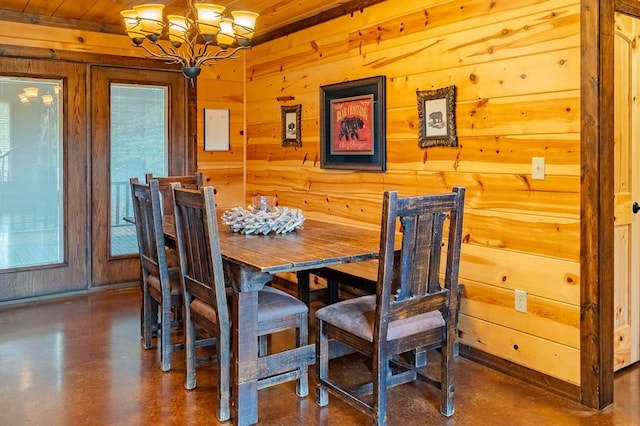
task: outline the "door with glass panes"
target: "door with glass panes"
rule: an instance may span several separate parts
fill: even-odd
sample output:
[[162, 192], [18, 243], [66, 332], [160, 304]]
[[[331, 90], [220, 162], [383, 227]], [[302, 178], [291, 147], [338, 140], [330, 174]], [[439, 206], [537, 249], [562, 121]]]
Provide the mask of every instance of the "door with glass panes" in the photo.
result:
[[1, 57], [0, 62], [0, 302], [82, 289], [88, 286], [87, 226], [87, 164], [85, 67], [79, 64], [29, 59]]
[[94, 67], [91, 72], [92, 147], [91, 170], [93, 186], [91, 196], [92, 244], [92, 283], [97, 286], [138, 280], [140, 276], [135, 227], [128, 219], [132, 217], [129, 178], [136, 177], [143, 183], [147, 172], [162, 176], [188, 173], [188, 149], [186, 141], [187, 110], [185, 93], [186, 83], [182, 74], [174, 72], [124, 69], [107, 67]]
[[[139, 281], [140, 272], [134, 228], [123, 219], [132, 215], [128, 181], [134, 175], [144, 181], [144, 174], [150, 172], [158, 175], [191, 173], [195, 168], [195, 153], [187, 141], [187, 118], [186, 81], [179, 71], [136, 70], [111, 67], [87, 67], [81, 63], [0, 57], [0, 302], [88, 289], [93, 286]], [[91, 90], [86, 90], [87, 70], [90, 74]]]

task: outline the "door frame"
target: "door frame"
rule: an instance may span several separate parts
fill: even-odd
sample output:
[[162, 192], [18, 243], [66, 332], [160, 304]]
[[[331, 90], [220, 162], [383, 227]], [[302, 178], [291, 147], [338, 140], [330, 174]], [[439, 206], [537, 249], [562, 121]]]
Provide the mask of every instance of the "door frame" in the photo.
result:
[[581, 260], [580, 264], [581, 282], [581, 318], [580, 322], [581, 348], [581, 401], [583, 405], [602, 410], [613, 402], [613, 346], [614, 302], [613, 297], [614, 287], [613, 228], [614, 206], [614, 130], [612, 117], [614, 109], [614, 13], [619, 12], [640, 18], [640, 4], [635, 0], [580, 0], [581, 32], [581, 181]]

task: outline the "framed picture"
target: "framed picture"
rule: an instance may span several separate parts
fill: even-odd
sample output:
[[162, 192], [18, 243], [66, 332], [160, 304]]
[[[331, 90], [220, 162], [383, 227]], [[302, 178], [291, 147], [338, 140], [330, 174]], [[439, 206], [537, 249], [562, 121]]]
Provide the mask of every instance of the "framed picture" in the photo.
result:
[[289, 146], [300, 147], [302, 146], [301, 137], [301, 104], [290, 106], [281, 106], [282, 118], [282, 146]]
[[224, 109], [204, 108], [204, 151], [230, 151], [230, 128], [229, 109]]
[[320, 87], [320, 140], [321, 168], [383, 171], [386, 170], [386, 123], [385, 76], [377, 76], [363, 79], [327, 85]]
[[457, 146], [457, 139], [455, 109], [455, 85], [434, 90], [417, 91], [418, 113], [420, 126], [419, 135], [419, 147], [424, 148], [434, 146]]

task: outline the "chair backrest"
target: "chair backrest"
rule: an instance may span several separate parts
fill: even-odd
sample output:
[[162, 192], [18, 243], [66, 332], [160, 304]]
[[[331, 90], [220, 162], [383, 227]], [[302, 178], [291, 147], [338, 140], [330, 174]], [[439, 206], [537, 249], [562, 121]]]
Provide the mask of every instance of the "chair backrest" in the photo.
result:
[[147, 185], [153, 180], [157, 180], [162, 199], [162, 207], [163, 215], [168, 216], [173, 216], [173, 204], [170, 183], [179, 183], [182, 188], [199, 189], [203, 184], [203, 176], [202, 172], [197, 172], [192, 175], [182, 175], [158, 177], [153, 175], [152, 173], [147, 173], [145, 177]]
[[147, 279], [149, 274], [160, 280], [162, 287], [162, 291], [169, 291], [169, 276], [166, 257], [164, 233], [162, 223], [161, 202], [157, 182], [153, 181], [149, 185], [139, 183], [138, 178], [131, 178], [130, 183], [136, 230], [141, 264], [143, 271], [143, 279]]
[[[453, 187], [453, 193], [399, 198], [396, 191], [385, 191], [383, 202], [379, 267], [378, 274], [376, 322], [374, 335], [382, 341], [386, 341], [388, 324], [392, 321], [409, 317], [437, 309], [441, 311], [445, 320], [457, 320], [458, 294], [458, 278], [465, 190], [463, 187]], [[447, 235], [446, 254], [446, 262], [444, 268], [444, 281], [440, 281], [442, 252], [445, 248], [443, 241]], [[396, 233], [401, 231], [402, 243], [401, 250], [398, 254], [394, 249]]]
[[[227, 304], [223, 267], [219, 239], [217, 218], [215, 209], [214, 190], [212, 186], [204, 187], [197, 190], [181, 188], [179, 183], [171, 183], [172, 189], [177, 242], [185, 294], [190, 296], [191, 300], [185, 300], [185, 303], [192, 303], [196, 298], [213, 308], [221, 334], [225, 334], [230, 333], [229, 325], [230, 321]], [[190, 318], [193, 322], [198, 323], [198, 318]]]

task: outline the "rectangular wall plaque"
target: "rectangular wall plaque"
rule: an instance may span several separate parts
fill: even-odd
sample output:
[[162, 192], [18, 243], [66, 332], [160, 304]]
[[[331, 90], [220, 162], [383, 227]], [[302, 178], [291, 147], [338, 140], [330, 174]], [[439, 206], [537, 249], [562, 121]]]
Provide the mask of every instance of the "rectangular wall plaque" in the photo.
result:
[[230, 151], [230, 122], [229, 114], [231, 112], [227, 109], [204, 108], [204, 151]]

